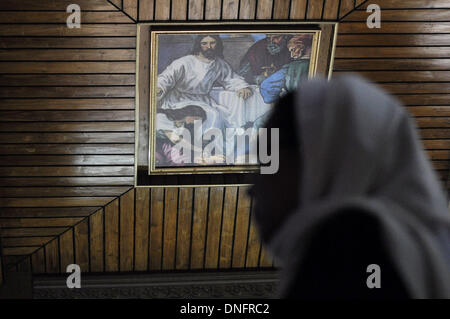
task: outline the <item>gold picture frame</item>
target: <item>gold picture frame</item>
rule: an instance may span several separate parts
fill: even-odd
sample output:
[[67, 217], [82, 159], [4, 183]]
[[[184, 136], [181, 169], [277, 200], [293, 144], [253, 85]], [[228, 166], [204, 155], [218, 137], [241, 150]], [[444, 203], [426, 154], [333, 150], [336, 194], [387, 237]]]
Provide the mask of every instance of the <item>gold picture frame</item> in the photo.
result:
[[[150, 97], [149, 102], [149, 122], [148, 175], [155, 175], [205, 174], [244, 173], [249, 173], [257, 171], [260, 166], [251, 164], [243, 165], [217, 165], [177, 166], [172, 167], [168, 166], [158, 166], [155, 157], [156, 153], [156, 134], [158, 127], [156, 120], [158, 101], [157, 93], [158, 81], [158, 76], [161, 72], [162, 67], [159, 65], [162, 50], [168, 50], [168, 46], [163, 47], [160, 42], [161, 37], [169, 38], [174, 35], [179, 39], [184, 37], [191, 39], [195, 36], [199, 37], [203, 36], [214, 35], [226, 38], [252, 37], [256, 39], [260, 36], [264, 40], [268, 35], [284, 37], [288, 39], [301, 35], [311, 35], [311, 44], [309, 54], [309, 63], [308, 78], [316, 76], [317, 72], [318, 58], [320, 50], [321, 38], [321, 29], [291, 28], [285, 26], [260, 29], [246, 27], [248, 28], [237, 30], [231, 30], [226, 28], [214, 27], [205, 23], [204, 26], [208, 25], [207, 31], [205, 28], [189, 30], [182, 30], [184, 28], [164, 30], [158, 29], [150, 31], [150, 84], [149, 91]], [[255, 40], [253, 44], [259, 41]]]

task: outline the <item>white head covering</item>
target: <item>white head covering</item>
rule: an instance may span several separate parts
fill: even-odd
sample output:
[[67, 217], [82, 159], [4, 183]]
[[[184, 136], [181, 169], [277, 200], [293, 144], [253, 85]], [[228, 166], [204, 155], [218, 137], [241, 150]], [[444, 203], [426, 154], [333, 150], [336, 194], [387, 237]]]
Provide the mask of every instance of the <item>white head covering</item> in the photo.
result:
[[[308, 240], [320, 224], [346, 208], [359, 208], [377, 219], [381, 224], [383, 242], [390, 257], [412, 298], [450, 298], [450, 220], [444, 193], [432, 168], [424, 153], [413, 123], [405, 109], [393, 98], [358, 77], [348, 76], [329, 81], [317, 79], [303, 83], [295, 96], [296, 121], [301, 148], [301, 159], [299, 198], [300, 205], [277, 229], [268, 244], [271, 251], [279, 260], [283, 269], [281, 277], [281, 294], [285, 293], [289, 286], [290, 274], [295, 273], [302, 260]], [[264, 223], [256, 214], [257, 223]]]

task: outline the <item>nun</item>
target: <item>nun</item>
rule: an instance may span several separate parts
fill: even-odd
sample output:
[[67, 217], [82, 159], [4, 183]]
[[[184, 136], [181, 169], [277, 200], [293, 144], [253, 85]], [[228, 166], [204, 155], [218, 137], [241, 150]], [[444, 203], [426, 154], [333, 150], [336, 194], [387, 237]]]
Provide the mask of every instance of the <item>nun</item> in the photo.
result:
[[266, 128], [280, 128], [279, 151], [281, 169], [274, 175], [258, 175], [250, 192], [255, 200], [255, 219], [261, 238], [281, 268], [279, 292], [281, 298], [332, 299], [373, 299], [450, 298], [450, 217], [445, 193], [424, 151], [412, 118], [396, 99], [358, 76], [343, 76], [332, 80], [316, 79], [302, 82], [297, 90], [279, 100], [266, 124]]

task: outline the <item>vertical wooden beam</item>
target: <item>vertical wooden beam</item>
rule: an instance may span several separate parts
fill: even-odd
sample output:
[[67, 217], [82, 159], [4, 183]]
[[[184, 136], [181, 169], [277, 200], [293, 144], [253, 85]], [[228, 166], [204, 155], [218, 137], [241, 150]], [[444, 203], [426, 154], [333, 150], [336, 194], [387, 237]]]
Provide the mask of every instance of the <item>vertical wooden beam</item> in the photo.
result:
[[45, 257], [44, 248], [41, 248], [36, 251], [36, 252], [32, 254], [31, 258], [32, 266], [32, 272], [35, 274], [40, 274], [45, 273], [45, 262], [46, 264]]
[[257, 19], [263, 19], [267, 20], [272, 18], [273, 4], [273, 0], [258, 0], [257, 11], [256, 15]]
[[238, 18], [238, 14], [239, 0], [223, 0], [222, 13], [222, 19], [224, 19], [233, 20]]
[[202, 269], [204, 265], [205, 242], [207, 214], [207, 208], [209, 188], [200, 187], [194, 189], [194, 204], [193, 223], [192, 228], [191, 261], [191, 269]]
[[189, 0], [189, 6], [188, 19], [191, 20], [201, 20], [203, 19], [204, 5], [205, 0]]
[[[250, 219], [250, 226], [248, 244], [247, 252], [246, 265], [245, 263], [246, 268], [253, 268], [258, 267], [261, 243], [259, 239], [258, 232], [255, 223], [253, 219]], [[250, 215], [253, 215], [253, 211], [252, 214]]]
[[46, 273], [59, 273], [60, 271], [59, 258], [58, 243], [58, 239], [57, 238], [49, 242], [45, 247], [46, 269]]
[[[307, 0], [291, 0], [291, 4], [290, 19], [299, 20], [303, 20], [306, 18], [307, 4]], [[337, 0], [332, 0], [335, 1], [339, 1]]]
[[221, 14], [221, 1], [219, 0], [204, 0], [206, 1], [205, 6], [205, 20], [220, 20]]
[[[307, 16], [307, 20], [320, 20], [322, 17], [323, 4], [323, 0], [309, 0], [308, 5]], [[334, 0], [335, 1], [337, 2], [338, 1]]]
[[222, 226], [221, 235], [220, 253], [219, 262], [219, 268], [231, 268], [232, 251], [233, 243], [233, 238], [234, 224], [236, 213], [237, 187], [225, 187], [225, 198], [223, 210]]
[[172, 0], [172, 11], [171, 20], [186, 20], [187, 18], [187, 0]]
[[137, 2], [140, 0], [123, 0], [123, 11], [126, 13], [135, 20], [137, 20], [138, 16], [137, 7], [138, 7]]
[[89, 271], [89, 226], [88, 219], [87, 218], [74, 227], [75, 242], [75, 259], [76, 263], [80, 266], [82, 272]]
[[324, 11], [323, 16], [324, 20], [337, 20], [338, 18], [339, 5], [339, 1], [333, 0], [325, 0]]
[[123, 9], [122, 6], [122, 0], [108, 0], [122, 10]]
[[241, 1], [240, 6], [239, 19], [248, 20], [252, 20], [255, 18], [256, 14], [256, 0], [247, 0], [245, 1]]
[[154, 0], [137, 0], [141, 2], [139, 2], [139, 20], [142, 21], [150, 21], [154, 19]]
[[341, 0], [340, 4], [339, 17], [340, 19], [354, 9], [354, 0]]
[[232, 268], [243, 268], [245, 265], [248, 232], [249, 228], [249, 220], [251, 199], [247, 194], [248, 187], [239, 187], [238, 199], [238, 203], [236, 215], [236, 223], [235, 225], [234, 240], [232, 262]]
[[170, 18], [170, 0], [155, 0], [155, 20], [169, 20]]
[[274, 0], [273, 17], [273, 19], [288, 19], [289, 17], [290, 4], [290, 0]]
[[176, 242], [176, 236], [178, 200], [178, 188], [166, 188], [165, 191], [164, 223], [163, 245], [162, 266], [162, 270], [173, 270], [175, 266]]
[[260, 267], [265, 268], [274, 266], [273, 265], [273, 259], [271, 255], [266, 248], [262, 244], [261, 250], [260, 263]]
[[105, 270], [108, 272], [114, 272], [119, 270], [119, 230], [119, 211], [118, 198], [105, 207], [104, 223], [105, 231]]
[[164, 194], [164, 188], [151, 188], [151, 195], [150, 228], [149, 255], [149, 270], [161, 270], [162, 251], [163, 221]]
[[104, 212], [102, 208], [89, 217], [90, 238], [89, 242], [90, 246], [90, 272], [100, 272], [104, 271], [104, 244], [103, 240], [104, 236], [104, 230], [103, 222]]
[[178, 216], [177, 237], [176, 260], [176, 269], [181, 269], [185, 270], [189, 269], [190, 257], [191, 228], [193, 197], [193, 188], [187, 188], [183, 187], [180, 188]]
[[119, 238], [120, 248], [120, 271], [132, 271], [134, 262], [133, 258], [134, 256], [134, 192], [134, 188], [120, 197], [120, 234]]
[[148, 258], [149, 236], [149, 215], [150, 207], [149, 209], [150, 197], [150, 188], [136, 188], [136, 202], [135, 241], [135, 265], [134, 270], [139, 271], [146, 271], [148, 268]]
[[220, 231], [222, 215], [222, 211], [223, 195], [224, 187], [212, 187], [210, 191], [209, 207], [208, 218], [207, 233], [205, 255], [205, 268], [217, 268], [218, 266], [219, 251]]
[[[74, 246], [73, 229], [69, 229], [69, 230], [62, 234], [59, 239], [59, 247], [61, 259], [61, 271], [65, 273], [67, 266], [74, 263]], [[88, 271], [83, 269], [82, 269], [82, 271]]]

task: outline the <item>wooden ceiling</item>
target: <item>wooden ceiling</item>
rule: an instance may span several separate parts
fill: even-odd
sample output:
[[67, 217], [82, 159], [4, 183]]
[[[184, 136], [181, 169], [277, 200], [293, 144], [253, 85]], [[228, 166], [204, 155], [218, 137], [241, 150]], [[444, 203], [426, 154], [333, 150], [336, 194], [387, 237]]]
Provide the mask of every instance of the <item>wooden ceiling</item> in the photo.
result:
[[371, 2], [348, 0], [247, 0], [115, 0], [77, 0], [83, 11], [82, 29], [68, 29], [65, 25], [67, 0], [1, 0], [0, 5], [0, 158], [0, 220], [4, 267], [11, 271], [32, 271], [36, 273], [57, 273], [65, 271], [65, 265], [75, 262], [85, 271], [96, 272], [247, 268], [273, 267], [273, 262], [259, 242], [251, 217], [252, 203], [244, 187], [170, 188], [163, 189], [133, 188], [134, 162], [134, 122], [136, 22], [159, 20], [251, 20], [256, 19], [341, 20], [334, 73], [359, 72], [397, 95], [415, 116], [426, 148], [438, 172], [444, 180], [448, 176], [450, 147], [450, 79], [448, 57], [445, 53], [450, 41], [449, 16], [448, 1], [378, 0], [385, 18], [381, 29], [367, 29], [365, 7]]

